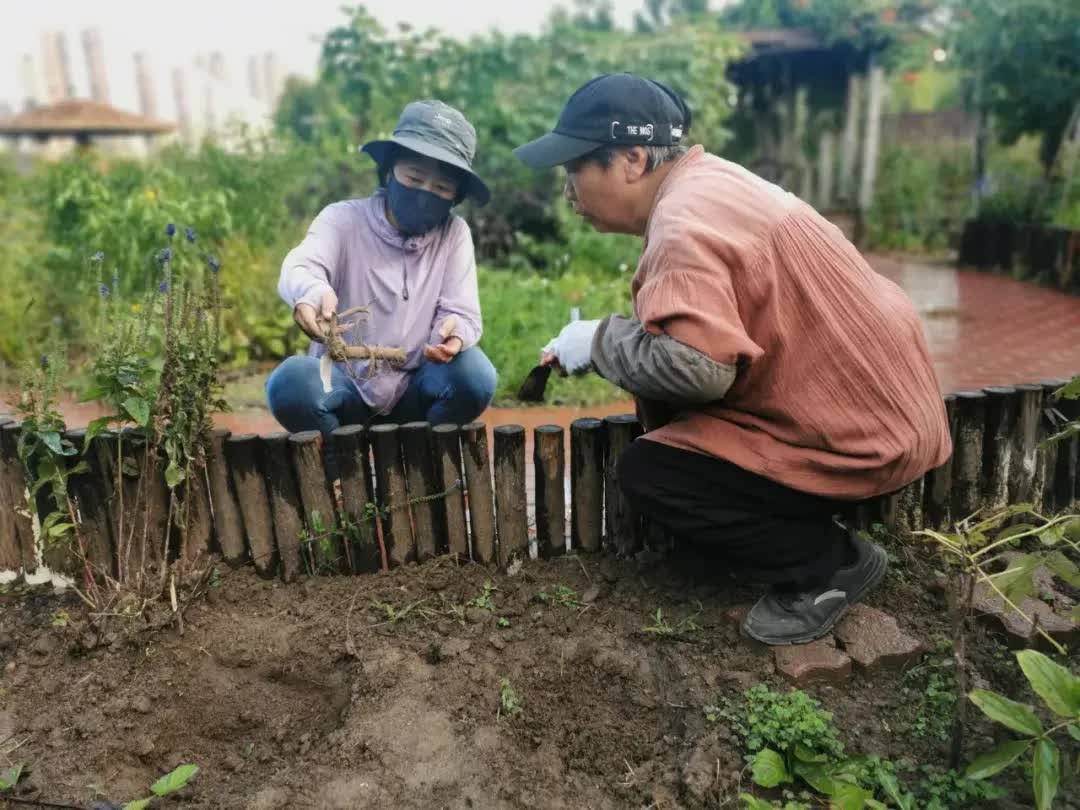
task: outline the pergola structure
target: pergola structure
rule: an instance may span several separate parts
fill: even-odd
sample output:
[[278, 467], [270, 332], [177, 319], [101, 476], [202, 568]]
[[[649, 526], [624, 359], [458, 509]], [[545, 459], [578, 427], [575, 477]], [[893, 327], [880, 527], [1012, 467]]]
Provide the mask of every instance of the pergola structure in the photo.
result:
[[748, 167], [826, 212], [848, 213], [854, 216], [853, 231], [862, 213], [872, 204], [881, 136], [881, 121], [886, 89], [884, 68], [875, 63], [874, 54], [843, 42], [827, 43], [813, 31], [793, 29], [747, 31], [740, 34], [749, 45], [746, 57], [731, 65], [728, 75], [739, 91], [733, 125], [736, 138], [729, 152]]
[[172, 132], [177, 128], [173, 123], [153, 119], [119, 110], [106, 104], [80, 99], [67, 99], [56, 103], [31, 109], [6, 119], [0, 119], [0, 137], [12, 139], [31, 138], [41, 143], [58, 138], [71, 138], [79, 145], [84, 147], [101, 138], [140, 136], [154, 137]]

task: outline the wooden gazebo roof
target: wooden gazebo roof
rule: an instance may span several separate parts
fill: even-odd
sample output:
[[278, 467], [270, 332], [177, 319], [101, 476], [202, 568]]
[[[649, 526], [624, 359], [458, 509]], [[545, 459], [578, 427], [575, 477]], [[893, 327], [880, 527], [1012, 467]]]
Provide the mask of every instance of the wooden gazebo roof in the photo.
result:
[[85, 138], [96, 136], [116, 136], [162, 134], [175, 130], [175, 124], [126, 112], [102, 103], [78, 99], [68, 99], [49, 105], [39, 107], [0, 121], [0, 136], [16, 137], [21, 136], [33, 136], [39, 138], [58, 136]]

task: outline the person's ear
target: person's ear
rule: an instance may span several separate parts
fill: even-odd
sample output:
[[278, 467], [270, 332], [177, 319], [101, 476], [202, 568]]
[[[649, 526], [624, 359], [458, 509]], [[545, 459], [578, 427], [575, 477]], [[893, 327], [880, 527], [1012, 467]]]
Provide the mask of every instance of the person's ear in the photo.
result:
[[634, 183], [639, 181], [646, 174], [647, 156], [645, 149], [639, 146], [634, 146], [622, 152], [624, 176], [627, 183]]

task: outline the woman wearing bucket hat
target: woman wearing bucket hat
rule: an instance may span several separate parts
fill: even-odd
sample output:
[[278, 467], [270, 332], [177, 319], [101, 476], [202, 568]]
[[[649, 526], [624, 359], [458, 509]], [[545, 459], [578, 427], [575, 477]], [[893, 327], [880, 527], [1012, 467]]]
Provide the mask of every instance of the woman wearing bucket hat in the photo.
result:
[[[326, 436], [339, 425], [389, 422], [468, 423], [490, 404], [496, 385], [496, 370], [477, 345], [482, 329], [474, 252], [469, 226], [450, 210], [467, 197], [482, 206], [491, 198], [488, 188], [471, 168], [476, 146], [476, 131], [459, 111], [439, 101], [416, 101], [406, 106], [390, 139], [370, 142], [361, 148], [376, 162], [380, 185], [374, 196], [331, 204], [315, 218], [304, 240], [284, 258], [278, 292], [294, 312], [294, 320], [313, 341], [308, 356], [289, 357], [270, 375], [266, 387], [269, 406], [276, 419], [289, 431], [319, 430]], [[369, 375], [366, 360], [335, 364], [328, 382], [319, 373], [324, 327], [334, 313], [359, 306], [370, 309], [363, 331], [364, 343], [400, 347], [405, 351], [405, 362]]]

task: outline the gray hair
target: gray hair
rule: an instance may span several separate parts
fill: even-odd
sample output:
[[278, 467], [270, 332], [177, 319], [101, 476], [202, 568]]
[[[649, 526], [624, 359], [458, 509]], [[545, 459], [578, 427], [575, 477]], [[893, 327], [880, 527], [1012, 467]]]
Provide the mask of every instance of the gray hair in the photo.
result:
[[[644, 145], [640, 146], [646, 151], [646, 171], [651, 172], [665, 163], [675, 161], [682, 157], [689, 151], [685, 145]], [[615, 155], [634, 147], [623, 144], [604, 145], [586, 155], [583, 160], [597, 163], [606, 169], [612, 165]]]

